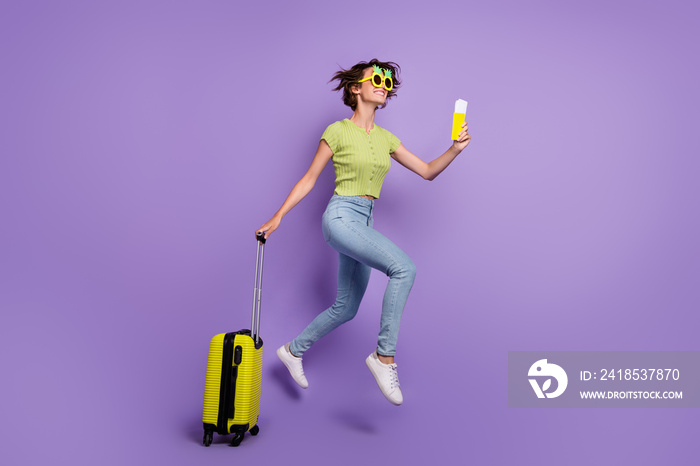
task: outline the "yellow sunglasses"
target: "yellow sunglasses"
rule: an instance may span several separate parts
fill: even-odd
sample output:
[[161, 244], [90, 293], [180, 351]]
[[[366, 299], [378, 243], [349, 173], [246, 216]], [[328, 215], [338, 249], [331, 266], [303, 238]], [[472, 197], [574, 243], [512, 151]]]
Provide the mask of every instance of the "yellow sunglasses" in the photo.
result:
[[393, 88], [393, 81], [391, 77], [391, 71], [389, 70], [379, 68], [377, 65], [373, 65], [373, 71], [372, 75], [366, 78], [359, 80], [358, 83], [370, 80], [373, 86], [379, 88], [383, 85], [388, 92]]

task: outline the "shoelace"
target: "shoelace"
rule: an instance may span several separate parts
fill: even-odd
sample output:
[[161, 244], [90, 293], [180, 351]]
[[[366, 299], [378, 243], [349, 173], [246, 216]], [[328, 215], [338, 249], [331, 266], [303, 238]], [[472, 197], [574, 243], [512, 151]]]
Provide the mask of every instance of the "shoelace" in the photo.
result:
[[[296, 367], [301, 376], [304, 376], [304, 371], [303, 366], [301, 360], [301, 358], [298, 359], [298, 364], [295, 364]], [[293, 355], [291, 356], [296, 359]]]
[[304, 376], [304, 372], [302, 362], [301, 364], [302, 358], [296, 358], [291, 352], [291, 351], [287, 345], [286, 349], [289, 354], [293, 359], [294, 360], [298, 359], [299, 364], [294, 364], [296, 365], [301, 376]]
[[397, 367], [396, 365], [392, 364], [390, 367], [391, 371], [390, 372], [390, 378], [391, 388], [401, 387], [400, 386], [398, 378]]

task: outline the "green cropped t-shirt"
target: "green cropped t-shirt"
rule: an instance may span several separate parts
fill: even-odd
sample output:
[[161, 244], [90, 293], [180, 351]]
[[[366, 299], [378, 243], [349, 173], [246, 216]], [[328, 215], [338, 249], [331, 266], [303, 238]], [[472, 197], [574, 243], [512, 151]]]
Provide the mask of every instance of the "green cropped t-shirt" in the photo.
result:
[[328, 126], [322, 135], [321, 139], [326, 141], [333, 154], [332, 159], [335, 172], [335, 194], [343, 196], [353, 196], [368, 195], [378, 199], [385, 176], [390, 168], [390, 155], [400, 146], [400, 140], [390, 132], [376, 125], [368, 133], [348, 119], [344, 119]]

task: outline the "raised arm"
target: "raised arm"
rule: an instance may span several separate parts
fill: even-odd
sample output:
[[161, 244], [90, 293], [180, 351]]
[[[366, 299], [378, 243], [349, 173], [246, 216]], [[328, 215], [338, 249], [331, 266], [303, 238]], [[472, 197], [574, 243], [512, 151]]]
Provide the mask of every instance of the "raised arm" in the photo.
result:
[[313, 160], [309, 168], [302, 178], [295, 185], [279, 210], [275, 213], [273, 217], [259, 228], [256, 232], [265, 232], [265, 239], [277, 229], [283, 217], [307, 195], [314, 186], [321, 172], [332, 156], [332, 151], [325, 140], [321, 140]]
[[465, 121], [459, 135], [459, 139], [453, 142], [452, 146], [444, 153], [430, 162], [425, 162], [409, 151], [401, 144], [391, 156], [402, 165], [427, 180], [432, 180], [440, 174], [456, 157], [469, 144], [471, 137], [468, 133], [468, 127]]

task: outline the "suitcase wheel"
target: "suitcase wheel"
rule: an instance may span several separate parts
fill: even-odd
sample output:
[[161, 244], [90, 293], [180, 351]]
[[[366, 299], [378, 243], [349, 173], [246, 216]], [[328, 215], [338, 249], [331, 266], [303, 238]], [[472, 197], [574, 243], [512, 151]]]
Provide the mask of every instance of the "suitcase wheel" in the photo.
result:
[[254, 436], [256, 436], [259, 432], [259, 427], [256, 425], [250, 429], [250, 434]]
[[206, 431], [204, 434], [203, 441], [203, 445], [207, 447], [208, 447], [211, 445], [213, 438], [213, 433], [211, 432]]
[[241, 441], [243, 440], [244, 434], [242, 433], [235, 433], [230, 444], [230, 446], [236, 447], [240, 445]]

